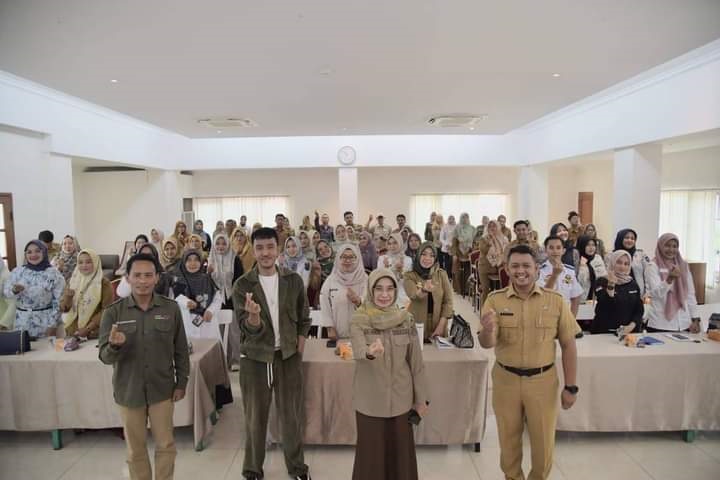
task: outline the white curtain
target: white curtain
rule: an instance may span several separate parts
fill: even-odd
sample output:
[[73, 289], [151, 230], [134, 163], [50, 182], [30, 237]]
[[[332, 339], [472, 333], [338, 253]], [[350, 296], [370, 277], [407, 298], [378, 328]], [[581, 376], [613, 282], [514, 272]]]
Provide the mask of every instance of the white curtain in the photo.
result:
[[703, 262], [707, 263], [706, 285], [710, 287], [716, 284], [720, 275], [718, 258], [720, 254], [720, 190], [696, 190], [692, 191], [663, 191], [661, 195], [660, 222], [660, 234], [668, 232], [676, 234], [680, 240], [680, 252], [688, 262]]
[[280, 213], [288, 214], [289, 199], [285, 196], [243, 196], [236, 197], [195, 198], [193, 203], [195, 218], [203, 220], [206, 227], [214, 229], [215, 223], [219, 220], [233, 219], [238, 222], [241, 215], [246, 215], [248, 226], [258, 221], [264, 226], [275, 226], [275, 214]]
[[508, 195], [504, 194], [424, 194], [411, 196], [410, 217], [408, 221], [414, 231], [422, 234], [432, 212], [441, 214], [446, 222], [449, 215], [454, 215], [457, 222], [461, 213], [467, 212], [470, 217], [470, 223], [476, 226], [481, 224], [482, 215], [495, 219], [501, 214], [506, 214], [507, 200]]

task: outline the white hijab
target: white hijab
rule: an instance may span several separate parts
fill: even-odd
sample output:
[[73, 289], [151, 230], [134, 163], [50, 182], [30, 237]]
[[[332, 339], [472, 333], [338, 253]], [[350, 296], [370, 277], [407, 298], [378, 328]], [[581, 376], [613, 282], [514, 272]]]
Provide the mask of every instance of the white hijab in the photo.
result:
[[[234, 260], [235, 254], [232, 249], [227, 234], [223, 233], [219, 233], [213, 240], [213, 246], [208, 261], [208, 265], [212, 265], [213, 269], [211, 277], [218, 289], [224, 295], [223, 299], [226, 300], [230, 298], [232, 294], [234, 266]], [[220, 254], [217, 250], [217, 239], [224, 238], [226, 245], [226, 253]]]

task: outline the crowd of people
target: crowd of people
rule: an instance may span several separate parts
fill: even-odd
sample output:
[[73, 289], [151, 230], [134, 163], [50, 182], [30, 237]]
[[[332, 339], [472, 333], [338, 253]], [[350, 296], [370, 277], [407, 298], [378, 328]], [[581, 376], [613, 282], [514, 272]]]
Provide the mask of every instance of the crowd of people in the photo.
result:
[[[285, 214], [276, 215], [274, 228], [248, 224], [246, 216], [217, 222], [211, 235], [199, 219], [190, 227], [179, 220], [167, 239], [160, 227], [136, 236], [130, 256], [118, 270], [114, 284], [104, 276], [99, 255], [67, 234], [59, 245], [50, 231], [44, 231], [24, 246], [24, 262], [10, 273], [0, 259], [0, 330], [26, 330], [32, 338], [54, 337], [62, 325], [66, 336], [100, 339], [100, 359], [117, 367], [124, 346], [135, 330], [117, 328], [124, 308], [143, 304], [143, 310], [163, 312], [150, 320], [161, 333], [174, 333], [174, 339], [220, 338], [221, 328], [215, 320], [221, 311], [234, 311], [227, 357], [240, 371], [247, 428], [244, 476], [261, 479], [269, 400], [273, 389], [278, 399], [288, 471], [295, 478], [310, 478], [303, 460], [299, 404], [300, 354], [311, 327], [309, 309], [319, 309], [330, 340], [349, 339], [357, 361], [355, 385], [358, 437], [354, 478], [417, 478], [411, 426], [397, 418], [411, 410], [421, 417], [429, 407], [416, 325], [421, 324], [424, 343], [447, 335], [455, 294], [466, 295], [471, 275], [475, 275], [484, 307], [482, 346], [495, 346], [488, 313], [501, 301], [490, 294], [495, 290], [527, 279], [508, 263], [513, 253], [533, 259], [532, 287], [555, 291], [575, 317], [580, 303], [594, 302], [596, 313], [587, 330], [594, 334], [624, 331], [700, 331], [691, 271], [679, 251], [680, 239], [670, 232], [659, 237], [653, 258], [637, 247], [637, 233], [631, 229], [619, 230], [610, 252], [593, 224], [583, 225], [577, 212], [569, 212], [568, 223], [555, 223], [542, 241], [528, 220], [516, 220], [511, 231], [503, 214], [494, 220], [483, 216], [480, 226], [473, 226], [467, 213], [446, 216], [433, 212], [422, 233], [411, 230], [403, 213], [396, 216], [394, 227], [386, 223], [384, 214], [371, 215], [364, 225], [356, 224], [353, 212], [344, 212], [343, 223], [333, 226], [328, 215], [315, 212], [294, 229]], [[172, 400], [182, 398], [185, 361], [170, 352], [163, 360], [174, 365], [177, 381], [170, 387]], [[115, 385], [117, 398], [127, 420], [141, 401], [124, 386]], [[150, 467], [140, 452], [128, 460], [132, 474]], [[562, 340], [581, 331], [557, 310], [563, 323]], [[380, 465], [388, 473], [383, 477], [374, 466]], [[167, 407], [156, 414], [167, 420]], [[165, 300], [174, 301], [178, 308], [170, 308]], [[115, 297], [128, 300], [111, 305]], [[386, 458], [389, 451], [396, 452], [395, 459]], [[173, 323], [162, 323], [162, 318], [174, 318]], [[385, 405], [377, 396], [387, 395]]]

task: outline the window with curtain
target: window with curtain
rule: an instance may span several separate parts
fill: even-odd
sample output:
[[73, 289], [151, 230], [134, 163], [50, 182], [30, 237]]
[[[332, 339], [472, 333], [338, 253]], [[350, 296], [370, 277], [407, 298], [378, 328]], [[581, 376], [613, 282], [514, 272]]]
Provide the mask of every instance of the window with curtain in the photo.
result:
[[410, 215], [408, 222], [415, 231], [422, 234], [432, 212], [442, 214], [446, 222], [449, 215], [454, 215], [457, 222], [461, 213], [467, 212], [470, 217], [470, 223], [476, 226], [481, 224], [482, 216], [487, 216], [492, 219], [496, 218], [501, 214], [507, 215], [508, 194], [420, 194], [411, 196]]
[[705, 262], [707, 266], [706, 286], [711, 287], [720, 282], [720, 190], [679, 190], [677, 191], [662, 191], [661, 196], [660, 219], [660, 234], [668, 232], [676, 234], [680, 240], [680, 252], [688, 262]]
[[239, 222], [240, 215], [246, 215], [248, 226], [258, 221], [264, 226], [275, 227], [275, 214], [280, 213], [288, 214], [289, 198], [285, 196], [242, 196], [234, 197], [195, 198], [193, 202], [195, 219], [202, 219], [207, 229], [213, 227], [218, 220], [234, 219]]

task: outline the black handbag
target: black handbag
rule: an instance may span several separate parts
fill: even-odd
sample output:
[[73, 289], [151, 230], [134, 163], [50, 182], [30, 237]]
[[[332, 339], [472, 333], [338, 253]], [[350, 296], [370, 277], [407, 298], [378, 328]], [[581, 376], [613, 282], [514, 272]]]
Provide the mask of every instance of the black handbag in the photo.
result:
[[460, 315], [453, 315], [453, 319], [450, 334], [450, 341], [458, 348], [474, 348], [474, 340], [470, 326], [466, 320]]
[[28, 330], [0, 331], [0, 355], [11, 355], [22, 354], [30, 350], [30, 336]]

